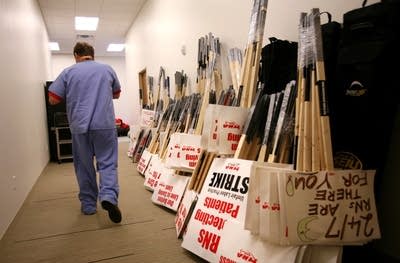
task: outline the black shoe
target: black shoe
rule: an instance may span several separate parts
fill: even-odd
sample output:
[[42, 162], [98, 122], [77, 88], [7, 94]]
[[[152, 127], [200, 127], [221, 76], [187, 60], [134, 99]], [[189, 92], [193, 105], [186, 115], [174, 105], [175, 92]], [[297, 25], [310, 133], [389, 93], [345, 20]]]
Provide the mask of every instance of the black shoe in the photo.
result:
[[110, 218], [112, 222], [116, 223], [120, 223], [122, 219], [121, 212], [117, 205], [115, 205], [108, 201], [102, 201], [101, 204], [103, 209], [107, 210], [108, 212], [109, 218]]

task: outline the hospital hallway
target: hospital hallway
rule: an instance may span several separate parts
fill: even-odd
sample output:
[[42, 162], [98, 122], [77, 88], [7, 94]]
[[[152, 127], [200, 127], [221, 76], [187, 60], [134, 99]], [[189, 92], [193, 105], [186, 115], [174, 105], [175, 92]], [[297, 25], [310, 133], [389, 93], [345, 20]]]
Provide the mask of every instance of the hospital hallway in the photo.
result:
[[64, 162], [60, 164], [51, 161], [43, 171], [18, 213], [0, 242], [0, 263], [71, 262], [76, 263], [87, 262], [117, 263], [124, 262], [205, 262], [200, 258], [181, 247], [181, 239], [177, 239], [174, 221], [175, 217], [175, 212], [151, 203], [151, 192], [145, 189], [143, 185], [144, 179], [136, 170], [136, 166], [127, 155], [128, 145], [128, 140], [119, 140], [119, 177], [120, 189], [119, 204], [122, 214], [122, 221], [119, 225], [112, 223], [108, 217], [107, 212], [98, 204], [96, 215], [86, 216], [80, 213], [80, 203], [77, 196], [78, 190], [72, 162]]

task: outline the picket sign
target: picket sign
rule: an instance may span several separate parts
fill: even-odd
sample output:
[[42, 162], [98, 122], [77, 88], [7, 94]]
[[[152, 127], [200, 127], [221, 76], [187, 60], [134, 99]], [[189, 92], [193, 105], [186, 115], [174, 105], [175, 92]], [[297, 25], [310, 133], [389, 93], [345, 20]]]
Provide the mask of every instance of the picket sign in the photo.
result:
[[[254, 168], [250, 178], [247, 206], [244, 229], [250, 230], [252, 234], [259, 234], [262, 239], [271, 231], [280, 231], [279, 209], [280, 211], [279, 202], [279, 197], [277, 192], [277, 188], [269, 190], [270, 181], [270, 177], [266, 176], [262, 176], [262, 172], [266, 169], [271, 172], [278, 171], [291, 171], [294, 165], [276, 163], [256, 162], [254, 164]], [[275, 220], [271, 221], [270, 218]], [[261, 220], [262, 224], [259, 224]]]
[[249, 109], [241, 107], [225, 106], [221, 105], [209, 104], [206, 109], [202, 135], [202, 144], [208, 151], [217, 153], [221, 155], [233, 155], [235, 152], [242, 133], [244, 124], [249, 114]]
[[381, 237], [374, 196], [374, 182], [375, 170], [337, 170], [333, 172], [322, 171], [317, 173], [307, 174], [288, 172], [277, 174], [282, 223], [286, 222], [286, 236], [289, 244], [310, 244], [341, 245], [362, 244]]
[[190, 134], [182, 133], [173, 133], [170, 137], [170, 139], [165, 160], [165, 165], [166, 167], [182, 171], [192, 172], [196, 166], [202, 149], [201, 144], [201, 135]]
[[181, 238], [186, 228], [192, 213], [198, 198], [198, 196], [196, 192], [187, 188], [186, 189], [184, 195], [180, 204], [179, 205], [175, 218], [175, 226], [178, 239], [179, 238]]
[[324, 171], [312, 173], [299, 173], [289, 169], [273, 167], [269, 165], [256, 164], [250, 179], [247, 214], [245, 221], [245, 228], [257, 235], [262, 239], [275, 244], [288, 245], [318, 244], [323, 245], [359, 245], [380, 237], [380, 232], [377, 215], [373, 188], [375, 171], [371, 170], [338, 170], [330, 172]]
[[176, 212], [183, 196], [188, 182], [190, 177], [176, 174], [175, 170], [167, 168], [164, 165], [164, 169], [160, 172], [157, 183], [154, 187], [153, 192], [151, 199], [153, 203], [163, 206], [172, 210]]
[[129, 135], [129, 142], [127, 154], [130, 158], [134, 157], [135, 152], [138, 141], [141, 133], [144, 128], [138, 125], [132, 125], [130, 126]]
[[142, 109], [141, 114], [140, 125], [143, 127], [152, 127], [154, 122], [155, 111], [153, 110]]
[[291, 262], [295, 262], [299, 246], [280, 246], [264, 241], [257, 235], [253, 235], [248, 231], [244, 229], [244, 223], [245, 219], [250, 176], [254, 166], [254, 162], [240, 159], [224, 158], [215, 158], [210, 168], [192, 214], [185, 233], [183, 237], [182, 247], [194, 253], [210, 262], [261, 262], [265, 259], [272, 263]]
[[167, 149], [167, 153], [165, 159], [165, 166], [169, 168], [178, 167], [180, 164], [180, 162], [181, 146], [179, 133], [174, 133], [170, 135], [170, 140]]
[[164, 164], [156, 153], [151, 159], [147, 168], [145, 172], [145, 179], [144, 184], [145, 188], [151, 191], [154, 191], [154, 188], [157, 186], [159, 178], [161, 177], [163, 173], [169, 173], [173, 171], [173, 169], [170, 169], [166, 168]]
[[260, 224], [259, 226], [260, 238], [276, 244], [285, 245], [289, 244], [285, 239], [285, 227], [282, 223], [281, 218], [281, 209], [278, 190], [277, 183], [277, 172], [271, 172], [271, 176], [259, 176], [259, 184], [260, 188], [259, 193], [260, 194], [259, 219]]
[[142, 154], [137, 165], [137, 172], [138, 170], [139, 174], [144, 175], [147, 168], [151, 160], [151, 159], [155, 154], [150, 153], [147, 149], [145, 149]]

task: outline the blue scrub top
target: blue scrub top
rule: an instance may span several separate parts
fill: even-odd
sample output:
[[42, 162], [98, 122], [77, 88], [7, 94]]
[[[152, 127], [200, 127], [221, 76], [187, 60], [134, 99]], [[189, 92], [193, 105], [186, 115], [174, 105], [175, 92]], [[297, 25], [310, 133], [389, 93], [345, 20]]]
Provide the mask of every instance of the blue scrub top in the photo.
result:
[[113, 94], [119, 93], [121, 89], [119, 81], [114, 70], [108, 65], [96, 62], [92, 60], [87, 60], [75, 64], [65, 69], [49, 87], [49, 93], [65, 100], [67, 112], [71, 133], [79, 134], [88, 132], [90, 130], [110, 129], [115, 128], [115, 116], [113, 102]]

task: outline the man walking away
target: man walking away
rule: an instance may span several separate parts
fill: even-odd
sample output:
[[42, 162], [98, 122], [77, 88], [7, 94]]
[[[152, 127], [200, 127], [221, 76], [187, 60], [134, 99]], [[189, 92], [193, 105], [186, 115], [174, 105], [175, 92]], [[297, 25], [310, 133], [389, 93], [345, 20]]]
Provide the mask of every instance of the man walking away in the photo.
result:
[[[102, 208], [108, 211], [109, 218], [115, 223], [120, 223], [122, 218], [118, 203], [119, 188], [118, 179], [118, 141], [115, 123], [115, 117], [113, 99], [118, 99], [121, 91], [120, 83], [114, 70], [108, 65], [100, 63], [94, 61], [94, 48], [86, 42], [78, 42], [75, 46], [73, 52], [76, 64], [64, 69], [49, 88], [49, 103], [53, 105], [65, 100], [68, 119], [72, 136], [72, 149], [74, 166], [79, 188], [79, 196], [82, 214], [91, 215], [97, 213], [97, 199], [101, 204]], [[99, 184], [97, 184], [96, 169], [99, 174]], [[96, 168], [94, 166], [94, 156], [96, 160]]]

